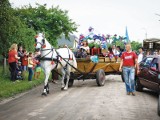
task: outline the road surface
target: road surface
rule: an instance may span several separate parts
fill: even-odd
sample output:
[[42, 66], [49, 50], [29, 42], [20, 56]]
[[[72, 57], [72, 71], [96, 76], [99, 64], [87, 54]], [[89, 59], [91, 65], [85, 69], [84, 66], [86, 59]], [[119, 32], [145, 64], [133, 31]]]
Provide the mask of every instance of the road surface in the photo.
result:
[[47, 97], [43, 97], [40, 95], [42, 91], [43, 87], [42, 85], [37, 87], [22, 95], [6, 102], [7, 101], [0, 102], [0, 120], [160, 120], [160, 118], [157, 114], [157, 106], [158, 96], [153, 92], [146, 90], [143, 92], [137, 92], [135, 96], [127, 96], [125, 90], [125, 86], [121, 79], [119, 75], [111, 75], [106, 77], [107, 81], [103, 87], [98, 87], [95, 80], [80, 81], [75, 80], [74, 86], [67, 91], [61, 91], [60, 82], [57, 84], [50, 83], [50, 93]]

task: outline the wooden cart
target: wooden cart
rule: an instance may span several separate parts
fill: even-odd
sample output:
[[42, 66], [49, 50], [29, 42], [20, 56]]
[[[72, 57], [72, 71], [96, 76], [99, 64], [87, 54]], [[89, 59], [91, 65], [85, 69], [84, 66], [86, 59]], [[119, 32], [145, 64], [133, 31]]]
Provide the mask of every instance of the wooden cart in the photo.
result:
[[103, 86], [105, 83], [105, 76], [111, 74], [122, 74], [119, 71], [120, 62], [120, 58], [115, 59], [115, 58], [110, 59], [109, 57], [99, 57], [99, 62], [97, 63], [92, 62], [90, 59], [81, 59], [83, 58], [77, 59], [77, 66], [78, 64], [76, 72], [72, 73], [71, 74], [69, 82], [69, 86], [70, 88], [73, 84], [75, 79], [79, 80], [92, 79], [96, 79], [97, 85], [99, 86]]

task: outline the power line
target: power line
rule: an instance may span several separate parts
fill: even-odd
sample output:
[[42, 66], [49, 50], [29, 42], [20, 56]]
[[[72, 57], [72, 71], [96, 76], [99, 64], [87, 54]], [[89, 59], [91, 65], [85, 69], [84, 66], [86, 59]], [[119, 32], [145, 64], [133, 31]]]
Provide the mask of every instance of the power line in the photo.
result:
[[[155, 15], [160, 16], [160, 14], [155, 13]], [[160, 20], [159, 19], [159, 21], [160, 21]]]
[[155, 15], [160, 16], [160, 14], [155, 13]]

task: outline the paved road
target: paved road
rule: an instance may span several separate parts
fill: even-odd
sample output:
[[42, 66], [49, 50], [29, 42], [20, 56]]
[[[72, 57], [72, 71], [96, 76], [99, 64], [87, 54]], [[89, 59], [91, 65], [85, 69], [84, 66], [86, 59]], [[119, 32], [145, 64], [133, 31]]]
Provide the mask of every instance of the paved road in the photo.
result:
[[41, 93], [43, 86], [40, 86], [17, 98], [5, 103], [0, 103], [0, 120], [160, 120], [157, 114], [157, 106], [158, 96], [154, 93], [150, 91], [146, 90], [143, 93], [137, 92], [136, 96], [127, 96], [125, 92], [125, 87], [121, 80], [120, 76], [116, 75], [117, 76], [110, 76], [106, 77], [107, 79], [105, 86], [101, 87], [97, 87], [95, 80], [79, 81], [75, 81], [74, 86], [67, 91], [60, 91], [60, 81], [57, 85], [50, 83], [50, 94], [46, 97], [41, 97], [40, 93]]

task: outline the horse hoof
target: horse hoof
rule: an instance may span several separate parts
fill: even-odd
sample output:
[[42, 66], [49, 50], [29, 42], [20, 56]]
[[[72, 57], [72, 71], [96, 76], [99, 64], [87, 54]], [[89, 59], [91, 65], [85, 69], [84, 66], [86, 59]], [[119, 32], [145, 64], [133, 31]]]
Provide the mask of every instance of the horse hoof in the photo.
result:
[[61, 90], [64, 90], [64, 87], [62, 87]]
[[65, 91], [69, 90], [67, 89], [69, 88], [64, 88]]
[[49, 94], [49, 91], [47, 91], [47, 94]]
[[40, 95], [44, 96], [47, 96], [47, 93], [44, 92]]

